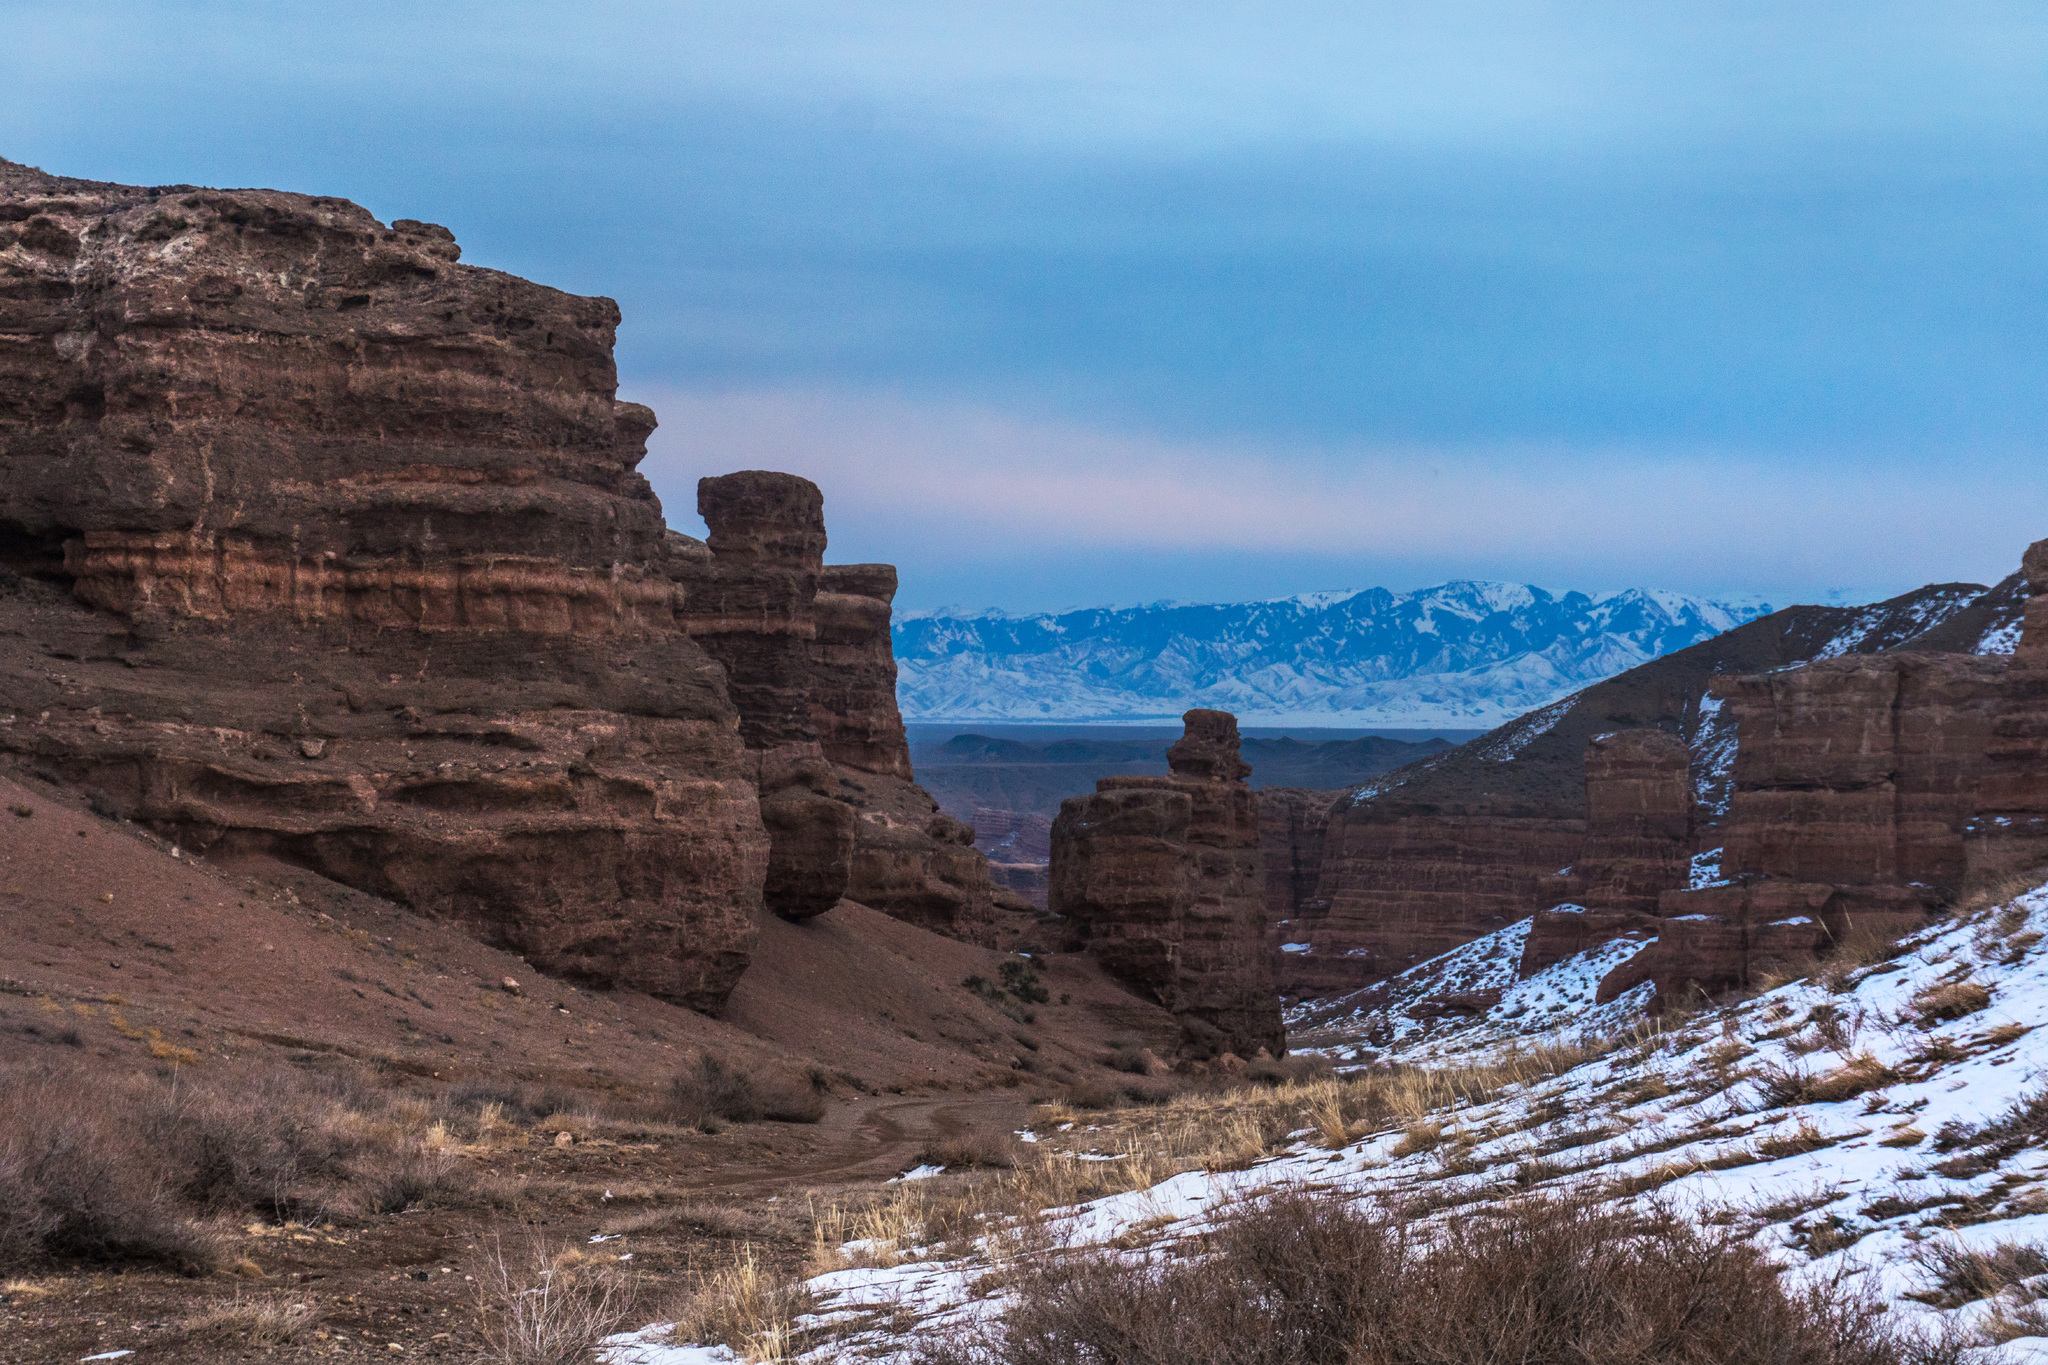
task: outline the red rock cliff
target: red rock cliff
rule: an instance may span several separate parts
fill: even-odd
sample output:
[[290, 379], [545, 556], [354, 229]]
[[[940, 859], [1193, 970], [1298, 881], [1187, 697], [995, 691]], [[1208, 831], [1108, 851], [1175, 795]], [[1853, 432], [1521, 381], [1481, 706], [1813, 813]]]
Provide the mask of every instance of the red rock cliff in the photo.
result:
[[746, 966], [764, 893], [784, 915], [816, 913], [856, 882], [850, 762], [891, 773], [878, 822], [915, 823], [898, 882], [942, 886], [972, 920], [976, 857], [890, 765], [892, 709], [873, 696], [886, 662], [886, 603], [878, 650], [871, 606], [821, 565], [824, 531], [816, 487], [781, 475], [709, 480], [710, 546], [665, 531], [659, 504], [637, 469], [654, 414], [615, 398], [615, 306], [462, 264], [452, 234], [428, 223], [382, 223], [346, 200], [263, 191], [144, 189], [57, 178], [0, 162], [0, 754], [88, 788], [104, 806], [219, 856], [279, 856], [458, 922], [554, 971], [716, 1009]]
[[1259, 798], [1246, 784], [1234, 716], [1195, 709], [1184, 716], [1185, 734], [1168, 751], [1171, 776], [1101, 778], [1096, 794], [1065, 800], [1053, 828], [1049, 905], [1069, 922], [1069, 947], [1086, 947], [1116, 976], [1151, 994], [1181, 1019], [1184, 1054], [1196, 1058], [1284, 1051], [1285, 1036], [1264, 944], [1265, 878], [1260, 849]]

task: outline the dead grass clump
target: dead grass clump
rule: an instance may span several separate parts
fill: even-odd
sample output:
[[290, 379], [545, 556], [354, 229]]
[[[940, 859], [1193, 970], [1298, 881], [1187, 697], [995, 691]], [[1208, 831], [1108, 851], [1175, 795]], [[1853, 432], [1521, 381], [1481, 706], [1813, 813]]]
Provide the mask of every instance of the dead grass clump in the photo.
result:
[[212, 1307], [181, 1325], [187, 1335], [245, 1335], [250, 1345], [262, 1348], [275, 1347], [295, 1340], [319, 1324], [323, 1315], [317, 1304], [309, 1299], [275, 1295], [247, 1298], [238, 1295], [232, 1300]]
[[1579, 1203], [1533, 1199], [1447, 1222], [1426, 1236], [1415, 1233], [1399, 1208], [1327, 1192], [1290, 1192], [1242, 1206], [1205, 1240], [1204, 1256], [1133, 1264], [1101, 1250], [1038, 1260], [1018, 1271], [1010, 1308], [993, 1326], [966, 1329], [920, 1355], [922, 1365], [1345, 1365], [1360, 1361], [1487, 1365], [1508, 1361], [1573, 1361], [1585, 1365], [1634, 1365], [1665, 1361], [1711, 1361], [1732, 1365], [1930, 1365], [1955, 1357], [1925, 1346], [1840, 1290], [1788, 1293], [1771, 1263], [1729, 1229], [1703, 1229], [1677, 1214], [1655, 1210], [1641, 1217]]
[[557, 1114], [573, 1112], [587, 1104], [587, 1097], [559, 1086], [537, 1086], [473, 1077], [457, 1083], [449, 1088], [444, 1097], [446, 1104], [460, 1111], [476, 1110], [481, 1118], [488, 1109], [490, 1119], [530, 1125]]
[[1020, 1160], [1022, 1144], [1010, 1133], [992, 1129], [973, 1129], [960, 1133], [935, 1137], [926, 1143], [919, 1157], [920, 1162], [948, 1169], [973, 1168], [1014, 1169]]
[[1817, 1073], [1790, 1067], [1767, 1066], [1757, 1073], [1756, 1079], [1769, 1107], [1786, 1107], [1802, 1104], [1841, 1102], [1897, 1082], [1900, 1076], [1869, 1053], [1860, 1053], [1844, 1061], [1843, 1065], [1827, 1072]]
[[772, 1068], [741, 1063], [709, 1051], [700, 1054], [691, 1068], [676, 1075], [656, 1105], [662, 1116], [674, 1122], [702, 1128], [717, 1121], [750, 1122], [766, 1119], [802, 1123], [817, 1123], [825, 1113], [826, 1101], [814, 1082], [801, 1080]]
[[[1984, 1250], [1973, 1250], [1959, 1240], [1940, 1238], [1919, 1243], [1913, 1257], [1929, 1279], [1929, 1287], [1909, 1296], [1939, 1308], [1952, 1309], [1977, 1300], [1991, 1298], [2048, 1272], [2048, 1252], [2039, 1247], [2017, 1242], [1999, 1242]], [[2041, 1296], [2027, 1293], [2029, 1299]]]
[[700, 1277], [698, 1283], [672, 1314], [676, 1324], [672, 1339], [679, 1344], [723, 1345], [739, 1352], [744, 1360], [770, 1365], [790, 1359], [799, 1346], [795, 1319], [813, 1310], [813, 1300], [801, 1283], [781, 1274], [758, 1258], [751, 1244], [742, 1247], [731, 1262]]
[[1931, 1027], [1942, 1022], [1963, 1018], [1987, 1008], [1991, 998], [1989, 989], [1980, 981], [1966, 979], [1934, 986], [1912, 997], [1911, 1007], [1922, 1027]]
[[573, 1245], [558, 1254], [537, 1241], [520, 1253], [510, 1253], [494, 1238], [482, 1249], [473, 1269], [486, 1347], [480, 1359], [502, 1365], [583, 1365], [603, 1339], [621, 1329], [632, 1309], [637, 1287], [630, 1273], [616, 1260], [594, 1261]]

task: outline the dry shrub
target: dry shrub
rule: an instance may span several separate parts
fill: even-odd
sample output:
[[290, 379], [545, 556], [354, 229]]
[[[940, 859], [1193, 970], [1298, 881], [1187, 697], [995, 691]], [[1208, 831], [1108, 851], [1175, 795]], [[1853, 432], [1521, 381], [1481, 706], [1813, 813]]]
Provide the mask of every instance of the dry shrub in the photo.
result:
[[669, 1121], [702, 1128], [720, 1121], [751, 1122], [766, 1119], [812, 1124], [822, 1119], [827, 1102], [814, 1081], [803, 1081], [774, 1069], [741, 1063], [708, 1051], [700, 1054], [691, 1068], [676, 1075], [655, 1107]]
[[1982, 982], [1967, 979], [1933, 986], [1912, 997], [1911, 1008], [1923, 1027], [1930, 1027], [1942, 1022], [1963, 1018], [1987, 1008], [1991, 998], [1989, 990]]
[[560, 1086], [535, 1086], [482, 1078], [472, 1078], [458, 1082], [449, 1088], [444, 1097], [447, 1104], [457, 1110], [477, 1110], [482, 1128], [494, 1127], [496, 1123], [484, 1122], [485, 1118], [516, 1123], [531, 1124], [557, 1114], [573, 1112], [586, 1104], [586, 1098]]
[[1014, 1169], [1021, 1158], [1022, 1144], [1009, 1132], [984, 1128], [931, 1138], [920, 1152], [919, 1162], [949, 1169], [969, 1168]]
[[483, 1248], [474, 1269], [486, 1347], [481, 1359], [501, 1365], [583, 1365], [605, 1338], [620, 1330], [632, 1309], [636, 1288], [632, 1275], [617, 1260], [591, 1261], [574, 1245], [557, 1254], [538, 1241], [519, 1253], [509, 1254], [495, 1238]]
[[12, 1102], [0, 1107], [0, 1264], [27, 1265], [63, 1260], [99, 1262], [148, 1261], [194, 1270], [215, 1265], [218, 1256], [206, 1224], [215, 1218], [256, 1216], [277, 1221], [397, 1212], [421, 1203], [466, 1202], [476, 1184], [469, 1166], [429, 1147], [428, 1109], [368, 1089], [351, 1077], [307, 1076], [284, 1070], [203, 1077], [108, 1076], [84, 1071], [20, 1070], [0, 1075], [0, 1089]]
[[193, 1221], [189, 1210], [157, 1173], [160, 1163], [118, 1094], [78, 1076], [39, 1076], [17, 1073], [0, 1078], [9, 1102], [0, 1106], [0, 1268], [28, 1267], [57, 1260], [157, 1262], [196, 1272], [217, 1265], [221, 1252], [216, 1240]]
[[1767, 1103], [1775, 1108], [1802, 1104], [1841, 1102], [1897, 1082], [1900, 1076], [1868, 1053], [1860, 1053], [1847, 1059], [1842, 1066], [1823, 1073], [1816, 1073], [1797, 1068], [1768, 1066], [1759, 1071], [1756, 1078]]
[[798, 1346], [795, 1319], [813, 1310], [814, 1303], [803, 1285], [760, 1261], [751, 1245], [743, 1246], [731, 1262], [703, 1276], [673, 1315], [676, 1324], [672, 1339], [679, 1344], [723, 1345], [741, 1353], [742, 1359], [770, 1365], [789, 1359]]
[[1842, 1290], [1788, 1294], [1771, 1263], [1730, 1230], [1703, 1229], [1667, 1210], [1636, 1216], [1579, 1203], [1529, 1200], [1418, 1232], [1395, 1207], [1329, 1193], [1291, 1192], [1243, 1207], [1220, 1224], [1192, 1258], [1134, 1263], [1099, 1249], [1040, 1261], [1019, 1271], [1008, 1312], [992, 1327], [964, 1330], [920, 1353], [922, 1365], [1498, 1365], [1551, 1361], [1593, 1365], [1931, 1365], [1956, 1359], [1953, 1346], [1927, 1347]]

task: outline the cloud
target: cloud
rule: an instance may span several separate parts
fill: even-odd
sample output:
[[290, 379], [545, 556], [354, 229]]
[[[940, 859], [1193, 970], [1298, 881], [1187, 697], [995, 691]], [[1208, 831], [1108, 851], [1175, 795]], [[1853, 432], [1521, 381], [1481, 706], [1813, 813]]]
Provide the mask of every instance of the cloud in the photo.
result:
[[[808, 476], [823, 487], [836, 558], [904, 560], [941, 581], [978, 565], [1006, 567], [1018, 583], [1050, 585], [1061, 600], [1135, 600], [1188, 596], [1188, 564], [1254, 560], [1295, 581], [1270, 583], [1269, 592], [1370, 584], [1340, 575], [1372, 574], [1395, 587], [1452, 577], [1524, 578], [1552, 587], [1658, 586], [1811, 598], [1847, 583], [1889, 592], [1947, 578], [1990, 582], [2012, 571], [2025, 544], [2048, 531], [2048, 494], [2036, 480], [2014, 479], [2010, 463], [1952, 458], [1814, 464], [1733, 451], [1349, 446], [1306, 449], [1182, 442], [991, 409], [865, 392], [665, 390], [638, 392], [662, 417], [645, 470], [663, 496], [673, 524], [693, 528], [694, 478], [741, 468], [776, 468]], [[910, 591], [922, 604], [955, 599], [935, 582]], [[1062, 562], [1086, 568], [1081, 582], [1059, 572]], [[1027, 609], [1046, 603], [1012, 600], [993, 604]]]

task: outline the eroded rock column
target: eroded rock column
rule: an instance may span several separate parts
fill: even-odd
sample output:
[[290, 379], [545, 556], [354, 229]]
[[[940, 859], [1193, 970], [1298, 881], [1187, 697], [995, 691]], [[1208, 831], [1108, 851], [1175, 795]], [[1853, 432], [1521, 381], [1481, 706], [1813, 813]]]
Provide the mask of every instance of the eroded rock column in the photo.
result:
[[1251, 770], [1241, 759], [1235, 717], [1223, 712], [1193, 709], [1184, 715], [1185, 735], [1168, 750], [1169, 777], [1115, 777], [1099, 780], [1097, 793], [1064, 801], [1053, 831], [1049, 907], [1070, 921], [1069, 941], [1094, 953], [1110, 971], [1161, 1000], [1181, 1021], [1184, 1054], [1195, 1058], [1285, 1051], [1285, 1035], [1265, 946], [1265, 874], [1260, 846], [1259, 799], [1243, 781]]

